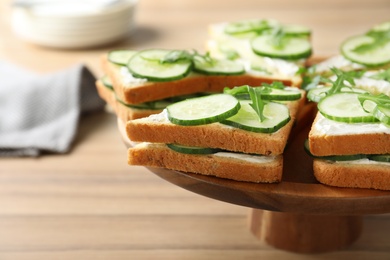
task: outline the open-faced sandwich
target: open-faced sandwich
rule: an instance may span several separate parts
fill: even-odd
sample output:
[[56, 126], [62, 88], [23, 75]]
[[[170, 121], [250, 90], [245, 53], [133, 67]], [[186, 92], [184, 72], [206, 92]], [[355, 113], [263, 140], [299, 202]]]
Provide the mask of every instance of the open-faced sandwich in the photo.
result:
[[340, 45], [340, 53], [314, 65], [308, 69], [310, 76], [320, 75], [328, 77], [334, 75], [331, 68], [336, 68], [343, 71], [353, 71], [382, 70], [390, 67], [390, 21], [388, 21], [374, 26], [364, 33], [346, 38]]
[[289, 86], [299, 86], [300, 82], [300, 76], [294, 75], [290, 77], [278, 77], [278, 75], [266, 75], [247, 66], [242, 62], [213, 57], [208, 54], [202, 55], [195, 51], [179, 50], [150, 49], [141, 51], [119, 50], [112, 51], [102, 57], [102, 66], [106, 75], [105, 79], [97, 81], [97, 86], [101, 97], [114, 106], [121, 118], [125, 121], [160, 112], [170, 103], [185, 99], [192, 95], [201, 95], [212, 93], [222, 92], [224, 88], [245, 85], [257, 86], [263, 83], [272, 83], [275, 79]]
[[[334, 81], [329, 80], [327, 86], [320, 86], [308, 92], [308, 99], [318, 103], [318, 112], [310, 131], [306, 150], [314, 157], [313, 168], [314, 174], [318, 181], [324, 184], [341, 187], [368, 188], [390, 190], [390, 96], [382, 93], [389, 93], [390, 85], [383, 88], [373, 87], [369, 85], [364, 86], [355, 84], [355, 77], [360, 76], [353, 72], [343, 72], [334, 68], [331, 70], [337, 75]], [[371, 80], [377, 80], [374, 76]], [[382, 72], [378, 72], [379, 77]]]
[[185, 100], [168, 106], [162, 113], [144, 118], [128, 121], [126, 129], [128, 137], [133, 141], [142, 143], [130, 148], [128, 152], [128, 164], [133, 165], [139, 165], [155, 167], [162, 167], [174, 170], [210, 175], [242, 181], [272, 183], [281, 181], [283, 166], [283, 152], [298, 111], [304, 100], [304, 92], [296, 88], [285, 88], [281, 82], [266, 86], [256, 87], [243, 86], [227, 90], [223, 93]]
[[212, 56], [227, 58], [245, 63], [247, 67], [262, 74], [267, 77], [272, 77], [276, 80], [293, 78], [293, 82], [301, 82], [301, 78], [299, 74], [300, 68], [304, 66], [308, 57], [312, 55], [311, 30], [305, 26], [299, 25], [283, 24], [275, 20], [267, 19], [252, 19], [230, 22], [217, 23], [209, 25], [209, 40], [207, 41], [206, 48]]

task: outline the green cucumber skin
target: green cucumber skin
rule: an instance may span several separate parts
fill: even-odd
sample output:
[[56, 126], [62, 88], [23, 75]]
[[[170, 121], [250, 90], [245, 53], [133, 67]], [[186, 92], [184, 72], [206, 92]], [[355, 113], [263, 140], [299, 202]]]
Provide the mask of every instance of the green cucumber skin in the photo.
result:
[[131, 55], [129, 59], [137, 52], [135, 51], [134, 51], [123, 49], [119, 49], [117, 50], [113, 50], [108, 53], [107, 57], [110, 62], [115, 64], [118, 65], [122, 66], [126, 66], [128, 62], [128, 59], [126, 62], [120, 61], [119, 61], [113, 57], [116, 53], [122, 52], [126, 53], [131, 54]]
[[192, 147], [188, 147], [172, 144], [167, 144], [166, 143], [167, 147], [176, 152], [185, 154], [202, 155], [208, 155], [216, 153], [221, 151], [221, 149], [214, 148]]
[[146, 77], [143, 75], [139, 74], [136, 72], [135, 72], [128, 67], [129, 71], [132, 75], [132, 76], [136, 78], [140, 78], [145, 79], [145, 77], [148, 81], [155, 82], [166, 82], [178, 80], [182, 79], [186, 77], [190, 74], [193, 69], [193, 65], [191, 64], [185, 72], [185, 73], [179, 75], [175, 77], [164, 78], [162, 77], [152, 77], [150, 76]]
[[[193, 69], [193, 62], [187, 62], [183, 65], [187, 66], [185, 70], [181, 73], [175, 76], [163, 77], [161, 77], [153, 75], [145, 75], [135, 71], [133, 67], [137, 67], [137, 63], [137, 59], [145, 60], [145, 59], [141, 57], [146, 53], [151, 52], [169, 52], [169, 50], [159, 49], [148, 49], [136, 53], [136, 54], [132, 56], [127, 65], [127, 67], [129, 71], [132, 75], [133, 77], [138, 78], [147, 79], [148, 81], [157, 82], [166, 82], [178, 80], [182, 79], [188, 76]], [[165, 65], [165, 66], [169, 66], [169, 64]], [[161, 66], [164, 66], [162, 63]], [[135, 62], [136, 64], [132, 64]]]
[[276, 126], [268, 128], [259, 128], [247, 126], [233, 121], [227, 120], [221, 121], [220, 123], [234, 127], [240, 129], [252, 132], [259, 133], [273, 133], [277, 131], [288, 123], [291, 119], [290, 117], [282, 121]]
[[[248, 124], [243, 124], [242, 121], [240, 122], [239, 112], [236, 116], [237, 116], [237, 119], [233, 118], [229, 118], [220, 122], [220, 123], [244, 130], [257, 133], [273, 133], [277, 131], [281, 128], [285, 126], [291, 119], [289, 113], [286, 117], [282, 117], [282, 120], [279, 121], [275, 124], [271, 126], [264, 127], [247, 125]], [[254, 112], [250, 107], [250, 110], [246, 109], [246, 102], [248, 101], [240, 101], [245, 103], [242, 104], [242, 111], [240, 111], [244, 113], [244, 117], [247, 113], [251, 118]], [[279, 104], [281, 106], [285, 106], [280, 104]], [[256, 118], [257, 116], [253, 117]]]
[[[276, 54], [278, 53], [272, 53], [265, 51], [260, 50], [258, 47], [256, 47], [257, 38], [254, 38], [251, 43], [252, 49], [253, 52], [258, 55], [267, 57], [283, 59], [288, 60], [294, 60], [303, 59], [309, 57], [312, 53], [312, 49], [309, 42], [309, 48], [305, 51], [297, 53], [282, 53]], [[302, 38], [303, 41], [307, 41], [306, 40]], [[296, 39], [298, 37], [292, 37]], [[259, 37], [264, 37], [262, 36], [261, 36]]]
[[[341, 44], [340, 51], [341, 53], [344, 57], [352, 62], [373, 68], [376, 67], [380, 67], [386, 65], [390, 63], [390, 55], [389, 53], [388, 58], [383, 60], [379, 62], [367, 61], [369, 60], [362, 58], [364, 59], [353, 57], [352, 56], [356, 54], [351, 55], [352, 50], [347, 50], [347, 46], [346, 46], [349, 42], [354, 40], [357, 38], [361, 37], [365, 37], [369, 38], [369, 36], [365, 35], [361, 35], [357, 36], [353, 36], [347, 39]], [[389, 44], [390, 44], [390, 43], [386, 43]]]
[[190, 120], [186, 120], [178, 119], [175, 118], [170, 116], [168, 111], [168, 118], [171, 123], [179, 125], [188, 126], [193, 126], [209, 124], [213, 123], [220, 122], [232, 116], [238, 112], [240, 108], [239, 102], [238, 105], [233, 109], [230, 112], [219, 115], [206, 118]]
[[[167, 107], [167, 113], [169, 121], [174, 124], [187, 126], [191, 126], [209, 124], [222, 121], [236, 114], [240, 110], [241, 106], [239, 101], [234, 97], [230, 95], [221, 93], [212, 95], [195, 98], [190, 99], [175, 103]], [[209, 109], [211, 105], [212, 106], [218, 109], [218, 112], [214, 111], [211, 115], [206, 113], [203, 118], [199, 116], [202, 116], [193, 111], [197, 109], [204, 110], [206, 105]], [[188, 116], [192, 114], [196, 116], [193, 118], [188, 120]], [[228, 108], [226, 108], [226, 102], [228, 102]], [[188, 105], [189, 110], [185, 109]], [[218, 106], [215, 106], [217, 102]], [[207, 98], [207, 102], [205, 101]]]
[[[356, 104], [354, 103], [350, 103], [346, 105], [348, 105], [357, 107], [361, 106], [357, 98], [358, 93], [346, 92], [339, 92], [341, 93], [337, 93], [329, 95], [325, 98], [324, 98], [319, 102], [317, 107], [320, 112], [324, 117], [334, 121], [348, 123], [373, 123], [378, 122], [378, 119], [377, 119], [372, 115], [368, 113], [363, 114], [365, 115], [353, 116], [341, 116], [334, 113], [336, 111], [330, 111], [333, 113], [328, 113], [330, 112], [329, 105], [329, 100], [337, 97], [338, 99], [338, 95], [344, 95], [346, 100], [348, 97], [348, 95], [356, 95]], [[335, 107], [334, 110], [338, 110]], [[332, 107], [331, 110], [333, 110]]]
[[321, 156], [316, 156], [312, 154], [309, 147], [309, 142], [307, 138], [304, 143], [304, 149], [308, 155], [314, 158], [319, 159], [331, 161], [351, 161], [363, 159], [368, 159], [372, 161], [382, 162], [386, 162], [390, 163], [390, 154], [376, 155], [357, 154], [351, 155], [341, 155]]

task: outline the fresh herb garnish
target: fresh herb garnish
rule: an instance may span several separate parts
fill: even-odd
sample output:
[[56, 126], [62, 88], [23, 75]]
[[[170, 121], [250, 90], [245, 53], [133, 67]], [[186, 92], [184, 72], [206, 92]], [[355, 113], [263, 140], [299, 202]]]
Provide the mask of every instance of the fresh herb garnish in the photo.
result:
[[202, 60], [200, 61], [208, 63], [211, 65], [215, 63], [215, 59], [212, 58], [208, 52], [204, 55], [199, 54], [197, 51], [190, 52], [185, 50], [172, 50], [163, 57], [160, 60], [161, 63], [175, 63], [179, 61], [187, 61], [194, 62], [195, 59]]
[[[360, 78], [363, 74], [365, 72], [361, 71], [362, 72], [356, 71], [343, 71], [334, 67], [330, 69], [336, 76], [336, 80], [334, 81], [330, 80], [332, 79], [322, 78], [321, 81], [332, 84], [332, 86], [328, 93], [328, 94], [332, 94], [340, 92], [342, 88], [350, 88], [355, 85], [355, 81], [353, 81], [357, 78]], [[346, 82], [350, 84], [348, 86]]]
[[251, 87], [247, 85], [242, 86], [233, 88], [234, 89], [225, 88], [223, 92], [237, 97], [241, 97], [243, 96], [248, 97], [252, 101], [251, 106], [259, 117], [260, 122], [263, 122], [266, 118], [263, 113], [264, 107], [266, 103], [267, 102], [262, 99], [262, 95], [268, 94], [272, 92], [272, 89], [284, 89], [285, 86], [284, 86], [282, 82], [274, 82], [270, 84], [265, 83], [260, 87]]

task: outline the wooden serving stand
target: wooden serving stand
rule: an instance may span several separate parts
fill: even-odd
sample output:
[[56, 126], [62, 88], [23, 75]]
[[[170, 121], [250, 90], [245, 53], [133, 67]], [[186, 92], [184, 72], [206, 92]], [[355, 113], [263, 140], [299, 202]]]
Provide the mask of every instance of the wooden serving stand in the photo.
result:
[[[363, 215], [368, 214], [390, 213], [390, 192], [367, 189], [340, 188], [327, 186], [317, 182], [313, 175], [312, 166], [312, 158], [304, 152], [303, 144], [308, 135], [313, 114], [311, 107], [306, 107], [306, 115], [302, 116], [293, 130], [284, 154], [284, 169], [282, 182], [277, 184], [261, 184], [241, 182], [197, 174], [187, 173], [159, 168], [147, 167], [150, 171], [169, 182], [195, 193], [222, 201], [252, 208], [249, 217], [249, 229], [259, 239], [276, 248], [298, 253], [318, 253], [338, 250], [350, 245], [359, 238], [363, 227]], [[118, 123], [123, 137], [127, 143], [123, 124]]]

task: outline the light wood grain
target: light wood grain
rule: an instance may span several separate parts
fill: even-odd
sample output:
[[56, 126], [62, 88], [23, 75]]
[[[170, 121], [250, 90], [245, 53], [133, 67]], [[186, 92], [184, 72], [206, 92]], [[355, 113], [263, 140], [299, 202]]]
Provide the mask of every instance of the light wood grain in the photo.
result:
[[[126, 149], [118, 132], [115, 115], [108, 113], [101, 113], [83, 117], [73, 150], [68, 155], [47, 155], [37, 158], [0, 158], [0, 259], [214, 259], [388, 259], [390, 254], [390, 215], [368, 215], [364, 217], [364, 229], [358, 241], [348, 248], [340, 251], [318, 255], [300, 255], [277, 250], [260, 241], [248, 231], [248, 208], [210, 199], [190, 192], [165, 181], [143, 167], [129, 167], [126, 163]], [[76, 63], [86, 63], [98, 76], [102, 74], [98, 61], [101, 54], [113, 48], [133, 48], [137, 49], [154, 47], [202, 49], [207, 35], [207, 27], [209, 23], [246, 18], [261, 17], [275, 18], [285, 22], [306, 24], [314, 30], [313, 41], [316, 55], [329, 55], [337, 53], [339, 44], [346, 36], [364, 31], [373, 24], [386, 20], [390, 11], [390, 2], [386, 0], [359, 1], [316, 1], [302, 0], [289, 2], [278, 0], [219, 1], [193, 0], [141, 0], [138, 7], [137, 20], [137, 31], [121, 42], [99, 48], [83, 50], [67, 50], [47, 49], [20, 41], [12, 33], [10, 26], [10, 0], [0, 1], [0, 57], [32, 70], [43, 73], [65, 68]]]

